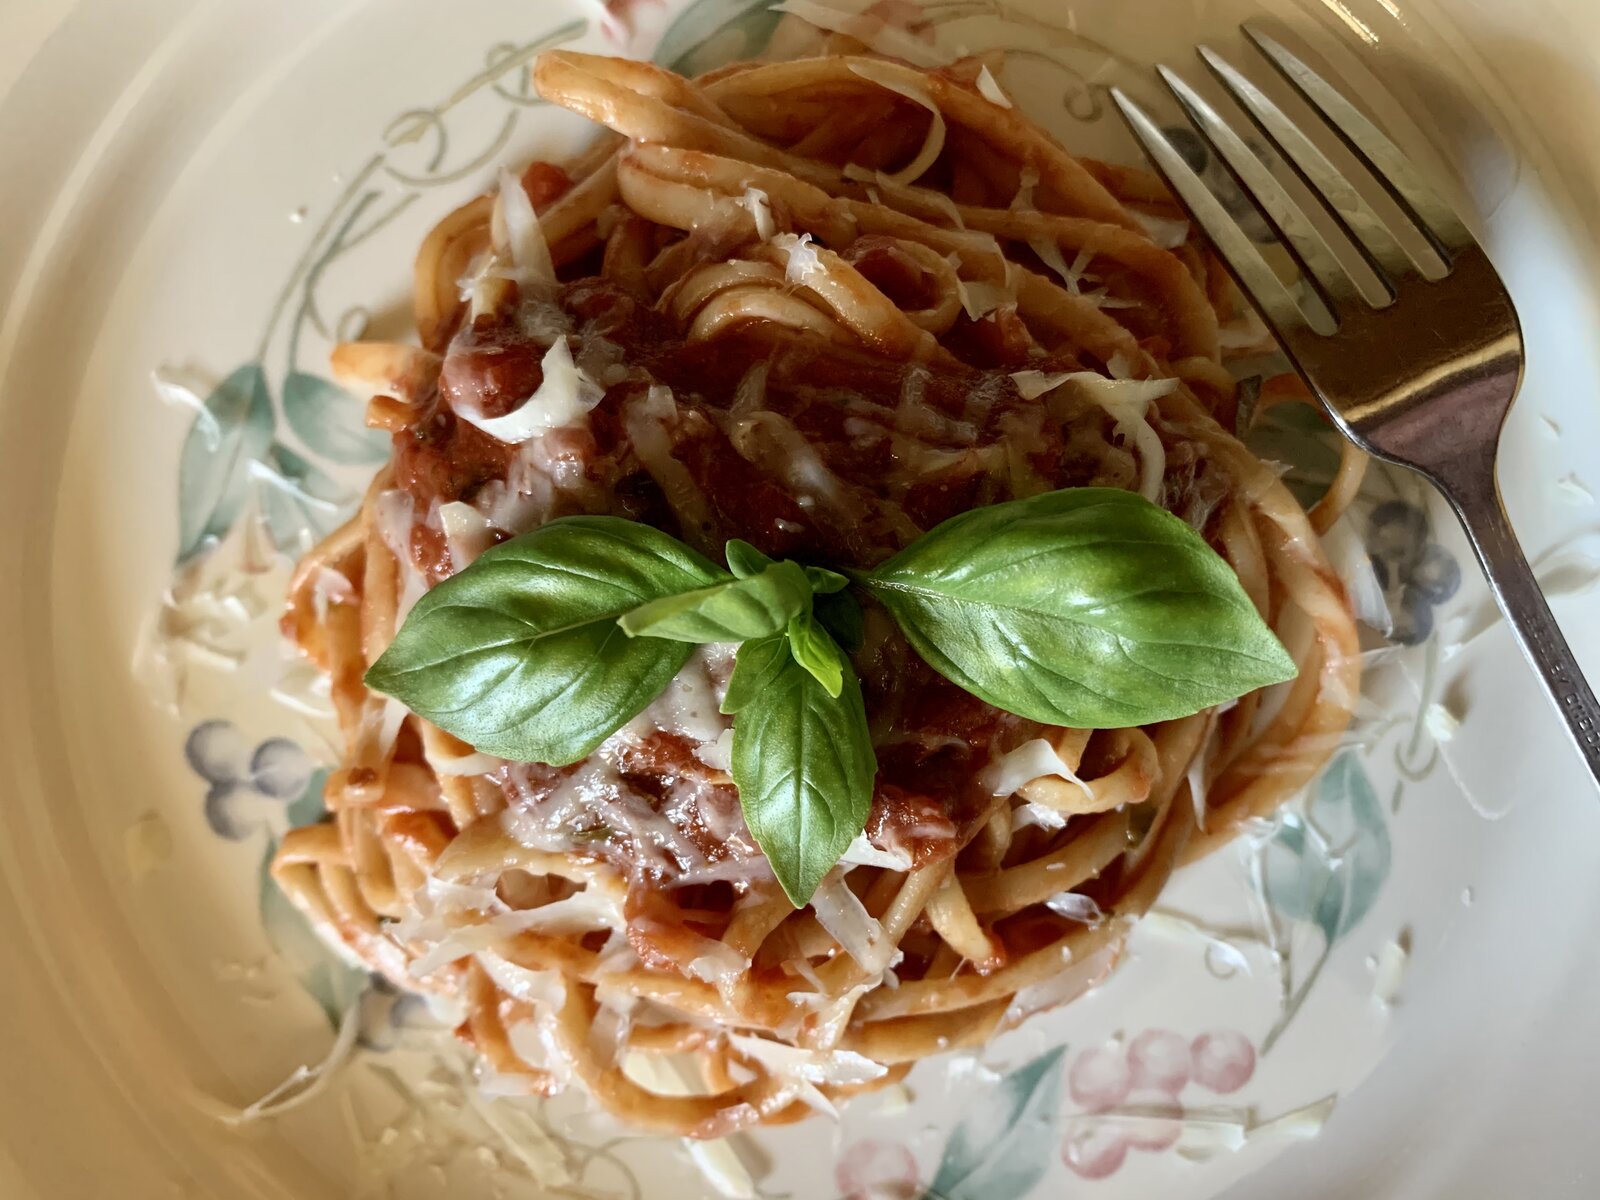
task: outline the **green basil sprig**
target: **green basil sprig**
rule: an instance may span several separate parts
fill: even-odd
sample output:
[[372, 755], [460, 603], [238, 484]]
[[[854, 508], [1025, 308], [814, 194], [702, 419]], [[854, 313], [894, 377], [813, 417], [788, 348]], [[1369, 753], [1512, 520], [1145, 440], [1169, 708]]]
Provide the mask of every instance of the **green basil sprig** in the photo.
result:
[[662, 692], [693, 652], [686, 643], [656, 639], [629, 639], [617, 619], [647, 603], [722, 582], [728, 574], [673, 537], [646, 525], [608, 516], [563, 517], [487, 551], [470, 566], [422, 595], [388, 648], [366, 674], [367, 686], [396, 698], [413, 711], [477, 748], [509, 759], [563, 765], [581, 760]]
[[772, 563], [758, 573], [653, 601], [622, 615], [618, 622], [629, 637], [646, 636], [699, 644], [743, 641], [779, 633], [809, 609], [812, 591], [804, 569], [795, 562]]
[[861, 579], [870, 592], [890, 611], [919, 655], [946, 678], [996, 707], [1047, 724], [1079, 728], [1117, 728], [1182, 717], [1296, 675], [1296, 663], [1261, 619], [1230, 566], [1186, 523], [1134, 493], [1110, 488], [1078, 488], [972, 510], [941, 524]]
[[859, 682], [845, 653], [860, 646], [862, 613], [847, 587], [853, 582], [884, 606], [920, 655], [939, 673], [998, 708], [1041, 722], [1072, 727], [1120, 727], [1176, 718], [1295, 676], [1297, 666], [1257, 613], [1231, 568], [1186, 524], [1133, 492], [1084, 487], [969, 511], [944, 523], [872, 571], [849, 574], [773, 559], [737, 539], [726, 545], [727, 571], [653, 527], [610, 517], [564, 517], [493, 549], [423, 596], [367, 677], [368, 684], [478, 748], [507, 758], [563, 765], [585, 757], [659, 695], [699, 643], [739, 643], [722, 710], [734, 716], [733, 771], [746, 822], [792, 902], [803, 906], [868, 819], [876, 765]]
[[827, 873], [866, 825], [873, 794], [876, 764], [859, 680], [828, 634], [812, 621], [805, 636], [809, 654], [832, 657], [831, 688], [814, 666], [800, 662], [800, 645], [793, 636], [780, 635], [741, 644], [722, 709], [735, 716], [732, 751], [732, 773], [747, 825], [791, 901], [798, 907], [805, 905]]

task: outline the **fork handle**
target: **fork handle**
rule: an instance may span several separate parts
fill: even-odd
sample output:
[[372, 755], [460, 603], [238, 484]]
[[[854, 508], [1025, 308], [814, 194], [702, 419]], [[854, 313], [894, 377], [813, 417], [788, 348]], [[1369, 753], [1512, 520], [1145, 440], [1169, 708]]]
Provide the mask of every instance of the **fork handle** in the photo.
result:
[[1600, 707], [1556, 622], [1512, 528], [1491, 467], [1481, 476], [1488, 484], [1446, 490], [1446, 494], [1461, 519], [1494, 594], [1525, 656], [1537, 671], [1548, 696], [1565, 721], [1567, 728], [1594, 780], [1600, 785]]

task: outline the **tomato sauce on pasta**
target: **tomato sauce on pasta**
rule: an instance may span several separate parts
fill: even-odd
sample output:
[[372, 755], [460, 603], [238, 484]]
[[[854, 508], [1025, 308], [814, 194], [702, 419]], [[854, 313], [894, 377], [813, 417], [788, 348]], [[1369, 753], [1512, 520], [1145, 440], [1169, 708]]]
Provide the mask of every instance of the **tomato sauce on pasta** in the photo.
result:
[[[565, 165], [537, 162], [443, 219], [419, 252], [415, 289], [419, 346], [344, 344], [333, 356], [340, 377], [372, 395], [368, 422], [393, 432], [395, 450], [356, 518], [301, 562], [284, 622], [287, 633], [331, 678], [345, 758], [327, 784], [328, 821], [291, 832], [273, 865], [277, 881], [329, 936], [396, 983], [456, 1006], [460, 1032], [500, 1074], [544, 1095], [575, 1085], [632, 1125], [698, 1138], [799, 1119], [838, 1098], [895, 1081], [926, 1056], [976, 1044], [1089, 988], [1115, 966], [1133, 924], [1179, 865], [1214, 850], [1312, 779], [1343, 732], [1358, 690], [1359, 655], [1347, 600], [1317, 541], [1362, 469], [1349, 455], [1331, 501], [1309, 515], [1231, 432], [1237, 396], [1217, 336], [1238, 302], [1203, 242], [1157, 245], [1146, 226], [1177, 214], [1160, 185], [1142, 173], [1075, 158], [1024, 116], [979, 94], [976, 60], [926, 72], [835, 37], [823, 56], [791, 62], [737, 64], [691, 81], [650, 65], [555, 50], [536, 63], [541, 95], [610, 127], [592, 151]], [[741, 820], [718, 701], [732, 668], [732, 650], [702, 646], [663, 697], [581, 763], [559, 768], [484, 755], [361, 684], [417, 596], [498, 542], [565, 514], [604, 513], [652, 524], [713, 555], [728, 537], [825, 567], [869, 567], [963, 510], [1080, 484], [1140, 490], [1203, 533], [1301, 662], [1295, 683], [1182, 719], [1120, 730], [1056, 729], [996, 710], [933, 673], [881, 612], [868, 609], [854, 662], [866, 693], [879, 771], [867, 830], [803, 910], [788, 902]], [[578, 416], [518, 439], [486, 431], [524, 413], [557, 338], [599, 398]], [[1150, 383], [1142, 412], [1110, 407], [1092, 386], [1036, 390], [1029, 381], [1063, 372]], [[677, 1063], [688, 1092], [643, 1083], [643, 1060]], [[543, 248], [555, 285], [534, 296], [524, 270]], [[1051, 902], [1072, 892], [1103, 916], [1084, 922]], [[1066, 772], [1029, 772], [1042, 743]]]

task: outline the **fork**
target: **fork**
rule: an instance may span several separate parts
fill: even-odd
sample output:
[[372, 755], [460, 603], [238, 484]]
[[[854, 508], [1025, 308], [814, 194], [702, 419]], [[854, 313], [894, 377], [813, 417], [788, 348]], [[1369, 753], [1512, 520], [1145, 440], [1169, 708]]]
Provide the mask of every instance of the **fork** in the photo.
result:
[[[1225, 205], [1146, 111], [1115, 87], [1111, 96], [1145, 151], [1204, 233], [1336, 426], [1363, 451], [1420, 473], [1437, 487], [1459, 517], [1511, 630], [1561, 716], [1597, 784], [1600, 780], [1600, 705], [1577, 665], [1522, 552], [1499, 495], [1494, 469], [1500, 432], [1520, 383], [1524, 354], [1519, 322], [1508, 292], [1487, 256], [1455, 212], [1429, 187], [1399, 149], [1342, 94], [1270, 35], [1247, 23], [1243, 32], [1377, 180], [1431, 252], [1408, 252], [1391, 227], [1277, 103], [1212, 49], [1200, 47], [1202, 61], [1316, 198], [1343, 242], [1341, 258], [1266, 163], [1205, 99], [1166, 66], [1156, 68], [1187, 113], [1202, 141], [1273, 229], [1321, 306], [1307, 309], [1284, 284]], [[1353, 250], [1364, 261], [1382, 290], [1374, 303], [1347, 268]]]

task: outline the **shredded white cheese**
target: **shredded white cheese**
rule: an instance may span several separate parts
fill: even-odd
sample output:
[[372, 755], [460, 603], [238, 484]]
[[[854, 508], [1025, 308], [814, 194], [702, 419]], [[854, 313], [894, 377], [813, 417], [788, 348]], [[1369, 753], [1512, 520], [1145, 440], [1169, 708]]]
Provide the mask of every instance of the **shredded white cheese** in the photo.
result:
[[986, 99], [1000, 107], [1008, 109], [1013, 107], [1012, 102], [1005, 94], [989, 69], [987, 65], [981, 68], [976, 81], [977, 89]]
[[574, 424], [587, 415], [604, 397], [604, 390], [576, 366], [565, 337], [557, 336], [540, 363], [544, 377], [536, 391], [515, 410], [500, 417], [488, 418], [464, 409], [457, 412], [476, 427], [505, 443], [518, 444], [551, 430]]
[[505, 765], [506, 760], [490, 754], [477, 752], [451, 758], [439, 756], [431, 756], [430, 765], [438, 775], [452, 777], [475, 776], [486, 774]]
[[752, 217], [758, 238], [765, 242], [771, 240], [777, 232], [770, 205], [770, 199], [767, 193], [761, 189], [753, 187], [747, 187], [742, 198], [738, 202]]
[[1030, 801], [1012, 809], [1012, 834], [1031, 826], [1037, 826], [1048, 831], [1056, 831], [1064, 828], [1067, 820], [1067, 815], [1039, 803]]
[[453, 501], [441, 506], [438, 511], [438, 520], [445, 536], [453, 570], [460, 570], [471, 564], [480, 555], [494, 544], [493, 531], [487, 518], [475, 508], [461, 501]]
[[798, 235], [787, 233], [774, 236], [771, 243], [786, 255], [786, 279], [792, 284], [804, 286], [812, 275], [821, 273], [825, 270], [809, 233]]
[[750, 969], [750, 960], [739, 954], [725, 943], [706, 937], [700, 953], [688, 965], [688, 973], [693, 977], [712, 984], [725, 993]]
[[1191, 226], [1187, 220], [1170, 219], [1134, 209], [1129, 210], [1152, 241], [1160, 248], [1170, 250], [1175, 249], [1183, 245], [1188, 238]]
[[[1205, 831], [1208, 808], [1207, 800], [1209, 785], [1207, 766], [1209, 755], [1203, 752], [1195, 754], [1186, 773], [1186, 780], [1190, 789], [1190, 798], [1198, 829]], [[1208, 742], [1215, 727], [1215, 715], [1208, 722], [1204, 745]]]
[[1358, 621], [1381, 634], [1388, 635], [1394, 630], [1393, 616], [1383, 588], [1378, 580], [1372, 559], [1352, 521], [1348, 518], [1338, 521], [1323, 537], [1323, 544], [1331, 565], [1345, 587], [1354, 615]]
[[1461, 722], [1446, 706], [1440, 703], [1434, 703], [1429, 705], [1424, 715], [1424, 725], [1428, 733], [1438, 742], [1447, 742], [1453, 739], [1459, 730]]
[[1159, 503], [1162, 497], [1166, 458], [1164, 446], [1148, 419], [1148, 402], [1142, 403], [1135, 407], [1115, 408], [1103, 402], [1102, 406], [1115, 418], [1117, 431], [1135, 444], [1139, 451], [1140, 467], [1140, 494], [1152, 503]]
[[1182, 1157], [1203, 1160], [1221, 1152], [1236, 1152], [1245, 1146], [1249, 1130], [1250, 1112], [1238, 1109], [1186, 1109], [1171, 1101], [1125, 1104], [1099, 1111], [1075, 1114], [1070, 1120], [1069, 1136], [1083, 1137], [1095, 1129], [1117, 1130], [1129, 1143], [1136, 1145], [1143, 1139], [1148, 1139], [1152, 1145], [1171, 1146]]
[[957, 277], [958, 296], [963, 309], [970, 320], [976, 322], [1009, 304], [1015, 303], [1016, 298], [1008, 289], [996, 284], [979, 281], [965, 281]]
[[912, 867], [912, 859], [910, 854], [904, 851], [891, 851], [881, 850], [871, 844], [864, 833], [857, 836], [839, 860], [841, 864], [880, 867], [908, 873]]
[[556, 280], [553, 262], [536, 213], [520, 180], [508, 170], [501, 168], [499, 193], [491, 220], [491, 237], [495, 246], [509, 255], [512, 266], [512, 276], [522, 288], [543, 288], [553, 286]]
[[396, 560], [401, 577], [402, 591], [397, 604], [396, 621], [402, 621], [426, 590], [426, 583], [417, 569], [411, 554], [411, 537], [416, 518], [415, 502], [408, 492], [390, 487], [379, 493], [373, 504], [374, 522], [385, 546]]
[[1045, 903], [1047, 908], [1066, 919], [1077, 921], [1090, 926], [1098, 926], [1104, 919], [1105, 915], [1098, 904], [1092, 897], [1068, 890], [1049, 899]]
[[1166, 465], [1165, 447], [1148, 419], [1150, 404], [1176, 390], [1177, 379], [1136, 380], [1125, 378], [1108, 379], [1092, 372], [1048, 373], [1030, 370], [1013, 373], [1012, 377], [1024, 399], [1033, 399], [1069, 384], [1081, 389], [1115, 421], [1117, 432], [1138, 449], [1140, 473], [1139, 493], [1154, 504], [1160, 502]]
[[360, 1000], [350, 1005], [342, 1017], [337, 1035], [325, 1058], [316, 1064], [303, 1064], [297, 1067], [280, 1083], [256, 1100], [242, 1108], [234, 1108], [205, 1093], [196, 1093], [197, 1103], [223, 1124], [235, 1128], [300, 1107], [322, 1092], [334, 1076], [348, 1061], [355, 1047], [360, 1025]]
[[1012, 373], [1011, 377], [1024, 400], [1034, 400], [1060, 387], [1071, 377], [1071, 373], [1046, 373], [1038, 370], [1030, 369]]
[[1113, 968], [1121, 944], [1116, 938], [1083, 960], [1074, 961], [1069, 948], [1063, 946], [1063, 969], [1040, 982], [1025, 987], [1017, 993], [1007, 1011], [1006, 1021], [1011, 1022], [1070, 1002], [1101, 981]]
[[937, 160], [944, 147], [947, 131], [946, 123], [942, 113], [926, 89], [902, 79], [896, 71], [885, 65], [872, 62], [854, 61], [849, 65], [852, 72], [925, 108], [932, 116], [923, 144], [918, 153], [907, 166], [886, 176], [890, 182], [901, 185], [910, 185], [922, 176]]
[[216, 417], [206, 406], [204, 397], [212, 391], [216, 382], [188, 369], [164, 365], [152, 371], [150, 377], [159, 397], [168, 405], [192, 414], [199, 430], [206, 439], [209, 448], [220, 443], [220, 429]]
[[866, 14], [844, 12], [810, 0], [784, 0], [772, 5], [769, 11], [790, 14], [820, 29], [845, 35], [856, 39], [877, 53], [901, 59], [916, 66], [928, 68], [947, 65], [949, 57], [908, 31]]
[[855, 1052], [837, 1049], [828, 1051], [805, 1049], [749, 1035], [731, 1034], [728, 1041], [736, 1050], [760, 1063], [795, 1091], [796, 1095], [821, 1111], [836, 1115], [833, 1105], [815, 1088], [817, 1084], [844, 1086], [868, 1082], [885, 1074], [888, 1068]]
[[819, 923], [864, 970], [874, 973], [890, 969], [898, 953], [895, 946], [888, 938], [880, 922], [870, 915], [860, 900], [843, 881], [839, 872], [831, 872], [817, 889], [811, 900], [811, 906]]
[[1045, 738], [1035, 738], [1008, 752], [987, 766], [979, 777], [979, 785], [994, 796], [1010, 796], [1031, 781], [1045, 777], [1059, 777], [1076, 785], [1092, 797], [1093, 793], [1089, 785], [1079, 778], [1060, 756], [1054, 746]]
[[1049, 269], [1062, 278], [1069, 292], [1075, 295], [1081, 294], [1080, 284], [1081, 274], [1068, 267], [1058, 243], [1042, 238], [1036, 238], [1029, 241], [1029, 246], [1040, 259]]
[[714, 741], [697, 746], [694, 751], [695, 757], [704, 764], [716, 770], [727, 772], [731, 771], [731, 765], [733, 731], [731, 727], [722, 731]]
[[1373, 998], [1381, 1007], [1390, 1008], [1395, 1004], [1400, 992], [1409, 957], [1409, 931], [1403, 931], [1399, 937], [1388, 942], [1380, 950], [1377, 961], [1373, 986]]

